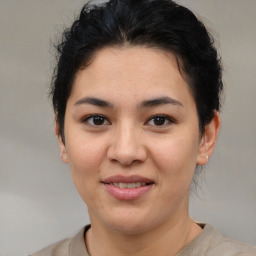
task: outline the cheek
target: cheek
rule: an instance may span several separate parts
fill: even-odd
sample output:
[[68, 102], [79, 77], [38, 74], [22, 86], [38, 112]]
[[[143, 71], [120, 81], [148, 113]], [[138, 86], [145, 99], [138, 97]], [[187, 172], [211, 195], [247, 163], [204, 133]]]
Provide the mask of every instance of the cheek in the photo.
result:
[[162, 141], [157, 141], [153, 142], [152, 147], [152, 154], [153, 158], [159, 169], [168, 171], [168, 173], [174, 173], [182, 171], [187, 172], [189, 167], [194, 167], [196, 163], [196, 159], [198, 147], [196, 142], [192, 139], [184, 137], [185, 138], [165, 139]]
[[[198, 147], [197, 136], [185, 136], [186, 133], [182, 133], [182, 136], [174, 135], [169, 135], [161, 140], [156, 141], [152, 141], [152, 158], [159, 172], [159, 182], [162, 186], [164, 188], [162, 192], [162, 197], [170, 197], [171, 194], [174, 197], [181, 197], [189, 190], [191, 182], [192, 181], [196, 165], [197, 153]], [[165, 193], [166, 191], [170, 191], [169, 193]]]
[[71, 167], [73, 167], [74, 171], [79, 172], [81, 172], [81, 174], [90, 175], [90, 171], [94, 172], [99, 170], [100, 163], [101, 163], [105, 156], [106, 155], [105, 150], [104, 140], [97, 138], [84, 137], [76, 136], [77, 137], [70, 139], [72, 140], [67, 140], [67, 148]]
[[70, 166], [73, 181], [79, 193], [87, 205], [91, 200], [94, 200], [96, 187], [100, 181], [100, 177], [99, 173], [101, 168], [101, 163], [103, 162], [106, 155], [105, 151], [105, 147], [103, 141], [98, 138], [94, 138], [79, 136], [74, 137], [69, 139], [67, 136], [67, 147]]
[[[104, 144], [103, 146], [102, 139], [99, 143], [99, 139], [94, 138], [94, 139], [87, 138], [82, 139], [78, 136], [69, 141], [71, 142], [70, 144], [67, 137], [68, 152], [71, 174], [75, 185], [77, 190], [81, 197], [88, 206], [98, 198], [97, 194], [99, 193], [97, 186], [100, 184], [100, 174], [101, 164], [104, 160], [105, 154]], [[97, 203], [101, 205], [101, 201]]]
[[186, 201], [194, 174], [196, 162], [195, 152], [195, 148], [190, 145], [183, 139], [177, 140], [169, 142], [165, 147], [158, 144], [155, 148], [154, 160], [158, 170], [159, 193], [159, 197], [162, 198], [161, 204], [163, 208], [167, 206], [165, 205], [169, 205], [168, 211], [171, 211], [177, 208], [178, 206]]

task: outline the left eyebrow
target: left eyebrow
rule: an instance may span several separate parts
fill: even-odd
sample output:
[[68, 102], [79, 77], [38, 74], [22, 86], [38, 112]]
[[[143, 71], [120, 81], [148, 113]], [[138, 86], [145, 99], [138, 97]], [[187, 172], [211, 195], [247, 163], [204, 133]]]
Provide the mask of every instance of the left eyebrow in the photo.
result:
[[139, 108], [151, 107], [163, 105], [169, 104], [173, 105], [182, 106], [183, 108], [183, 104], [179, 101], [170, 97], [166, 97], [168, 96], [164, 97], [154, 98], [152, 99], [143, 101], [139, 106]]

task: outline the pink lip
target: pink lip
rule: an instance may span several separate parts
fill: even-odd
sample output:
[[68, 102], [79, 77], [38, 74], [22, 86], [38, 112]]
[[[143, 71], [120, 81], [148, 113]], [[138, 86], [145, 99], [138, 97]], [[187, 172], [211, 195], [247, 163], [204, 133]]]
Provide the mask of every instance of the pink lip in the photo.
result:
[[145, 183], [154, 183], [153, 180], [152, 180], [148, 178], [136, 175], [127, 176], [115, 175], [117, 176], [112, 176], [107, 178], [102, 181], [104, 183], [119, 183], [117, 182], [128, 183], [138, 182]]
[[[113, 176], [103, 180], [102, 184], [103, 183], [107, 191], [115, 198], [119, 200], [132, 200], [136, 199], [140, 197], [150, 190], [154, 184], [153, 181], [147, 178], [135, 175], [131, 176], [127, 176], [129, 177], [121, 176]], [[111, 183], [120, 183], [118, 182], [125, 183], [135, 183], [133, 182], [147, 183], [147, 185], [135, 188], [122, 188], [116, 187]]]

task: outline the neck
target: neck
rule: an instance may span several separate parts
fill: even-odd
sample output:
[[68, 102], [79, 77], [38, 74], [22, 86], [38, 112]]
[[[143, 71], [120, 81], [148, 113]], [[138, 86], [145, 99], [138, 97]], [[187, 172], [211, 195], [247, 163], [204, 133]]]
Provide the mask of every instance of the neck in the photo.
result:
[[119, 232], [103, 227], [98, 223], [94, 225], [92, 220], [92, 228], [86, 233], [86, 243], [90, 256], [121, 256], [131, 255], [138, 256], [146, 256], [155, 255], [168, 256], [175, 255], [190, 242], [201, 232], [201, 228], [193, 221], [189, 218], [188, 214], [184, 214], [184, 216], [179, 216], [176, 220], [172, 218], [152, 229], [138, 234], [121, 234]]

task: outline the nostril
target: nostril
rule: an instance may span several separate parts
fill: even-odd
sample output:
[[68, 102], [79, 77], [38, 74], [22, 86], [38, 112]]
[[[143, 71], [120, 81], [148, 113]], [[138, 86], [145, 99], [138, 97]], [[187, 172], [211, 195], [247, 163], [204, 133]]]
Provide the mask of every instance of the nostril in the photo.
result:
[[138, 143], [136, 144], [126, 143], [126, 145], [123, 141], [123, 143], [119, 143], [111, 146], [108, 150], [107, 155], [108, 160], [112, 162], [117, 162], [125, 166], [130, 166], [130, 165], [139, 163], [144, 162], [147, 156], [147, 154], [145, 148]]

